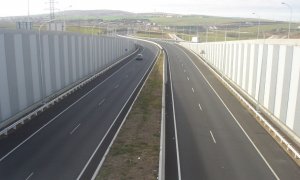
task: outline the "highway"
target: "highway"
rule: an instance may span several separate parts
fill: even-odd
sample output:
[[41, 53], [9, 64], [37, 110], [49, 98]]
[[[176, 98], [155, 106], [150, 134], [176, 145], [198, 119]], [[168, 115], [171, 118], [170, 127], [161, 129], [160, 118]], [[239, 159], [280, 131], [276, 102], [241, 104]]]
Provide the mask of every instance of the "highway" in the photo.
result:
[[166, 126], [176, 128], [174, 131], [166, 130], [166, 180], [182, 179], [184, 180], [215, 179], [287, 179], [291, 180], [300, 178], [300, 169], [294, 162], [272, 138], [241, 105], [238, 101], [216, 78], [203, 64], [194, 54], [174, 44], [170, 43], [159, 42], [168, 53], [170, 69], [170, 79], [171, 83], [169, 91], [172, 91], [173, 98], [167, 93], [165, 98], [173, 100], [174, 109], [166, 107], [167, 111]]
[[130, 57], [95, 80], [89, 83], [84, 87], [49, 109], [42, 113], [34, 119], [7, 137], [0, 140], [0, 179], [18, 180], [23, 179], [63, 180], [72, 179], [90, 179], [99, 163], [113, 135], [111, 132], [115, 132], [122, 121], [128, 108], [124, 108], [127, 101], [131, 102], [129, 98], [133, 93], [142, 79], [153, 63], [158, 52], [158, 48], [148, 43], [141, 43], [144, 47], [139, 51], [144, 55], [144, 60], [140, 61], [135, 60], [135, 56]]

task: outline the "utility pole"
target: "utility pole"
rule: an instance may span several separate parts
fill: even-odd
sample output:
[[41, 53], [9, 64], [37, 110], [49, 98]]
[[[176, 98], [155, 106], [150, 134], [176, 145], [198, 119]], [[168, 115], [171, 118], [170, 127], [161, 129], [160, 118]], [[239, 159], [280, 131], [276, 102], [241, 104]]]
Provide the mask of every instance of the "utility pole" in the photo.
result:
[[208, 40], [208, 27], [206, 25], [206, 44]]
[[199, 39], [199, 26], [197, 26], [197, 43]]
[[49, 4], [50, 16], [50, 20], [56, 19], [55, 18], [55, 1], [53, 0], [49, 0]]
[[226, 24], [224, 37], [225, 43], [227, 40], [227, 24]]
[[260, 30], [260, 26], [261, 18], [257, 13], [252, 13], [254, 16], [256, 14], [258, 17], [258, 24], [257, 35], [257, 39], [259, 39]]
[[191, 25], [189, 29], [190, 41], [192, 40], [191, 31]]
[[29, 23], [30, 15], [30, 0], [28, 0], [28, 8], [27, 6], [28, 10], [27, 23]]
[[290, 37], [290, 33], [291, 25], [293, 10], [292, 12], [292, 7], [288, 4], [284, 2], [280, 3], [284, 5], [285, 5], [289, 8], [290, 12], [290, 16], [288, 28], [288, 40]]
[[241, 27], [241, 23], [240, 21], [239, 27], [238, 36], [238, 40], [240, 40], [240, 31]]

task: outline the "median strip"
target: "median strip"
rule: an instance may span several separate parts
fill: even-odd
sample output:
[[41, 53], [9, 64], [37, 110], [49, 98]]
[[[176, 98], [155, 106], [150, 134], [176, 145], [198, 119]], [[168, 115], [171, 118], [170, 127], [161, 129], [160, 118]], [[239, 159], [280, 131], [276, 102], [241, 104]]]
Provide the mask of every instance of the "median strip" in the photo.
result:
[[163, 63], [163, 55], [160, 54], [159, 58], [144, 87], [134, 105], [109, 152], [96, 178], [97, 179], [156, 179], [158, 176], [159, 154], [160, 148], [160, 130], [161, 108], [162, 85]]

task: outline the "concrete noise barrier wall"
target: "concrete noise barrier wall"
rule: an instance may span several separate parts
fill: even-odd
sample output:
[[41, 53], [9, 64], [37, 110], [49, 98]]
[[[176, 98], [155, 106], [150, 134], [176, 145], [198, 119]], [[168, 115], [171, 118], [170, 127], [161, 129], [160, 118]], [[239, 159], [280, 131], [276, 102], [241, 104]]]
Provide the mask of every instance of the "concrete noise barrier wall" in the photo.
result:
[[192, 50], [196, 53], [201, 56], [220, 73], [225, 76], [257, 102], [273, 116], [278, 121], [289, 129], [299, 137], [300, 137], [300, 40], [257, 40], [255, 41], [240, 41], [205, 43], [188, 43], [186, 42], [180, 43], [185, 47]]
[[18, 114], [39, 103], [44, 99], [48, 98], [59, 92], [71, 87], [75, 84], [84, 79], [114, 63], [122, 57], [131, 53], [136, 49], [133, 41], [125, 38], [117, 37], [104, 37], [69, 33], [49, 32], [42, 32], [39, 36], [39, 32], [33, 31], [16, 31], [0, 30], [0, 128], [7, 124], [10, 119]]

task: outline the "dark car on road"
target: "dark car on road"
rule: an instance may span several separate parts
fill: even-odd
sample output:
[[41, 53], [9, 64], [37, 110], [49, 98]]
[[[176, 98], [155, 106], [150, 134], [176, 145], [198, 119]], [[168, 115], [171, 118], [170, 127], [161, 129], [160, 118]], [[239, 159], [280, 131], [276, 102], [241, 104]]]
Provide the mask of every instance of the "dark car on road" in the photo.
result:
[[136, 58], [136, 60], [143, 60], [143, 55], [142, 54], [138, 54]]

